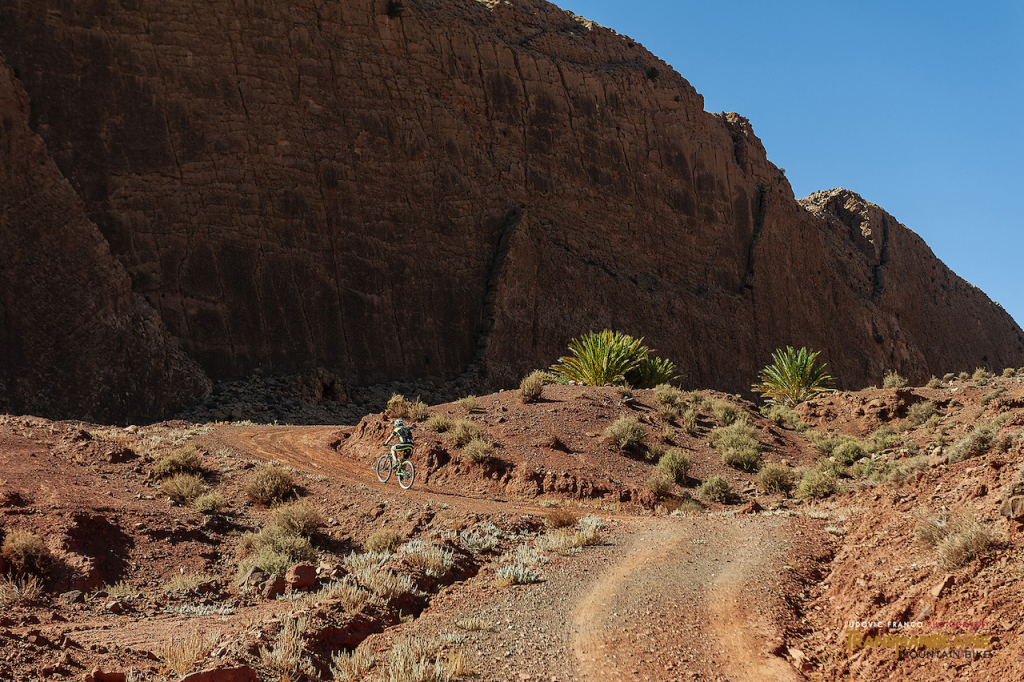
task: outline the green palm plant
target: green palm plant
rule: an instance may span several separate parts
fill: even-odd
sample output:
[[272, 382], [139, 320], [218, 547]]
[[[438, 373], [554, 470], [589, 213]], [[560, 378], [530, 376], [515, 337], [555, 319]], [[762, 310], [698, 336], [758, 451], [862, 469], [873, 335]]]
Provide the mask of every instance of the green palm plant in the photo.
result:
[[788, 345], [785, 350], [777, 349], [773, 355], [773, 363], [765, 367], [760, 373], [761, 382], [751, 387], [770, 402], [792, 407], [808, 400], [819, 394], [832, 391], [833, 378], [825, 373], [826, 364], [815, 367], [816, 360], [821, 352], [812, 352], [803, 346], [798, 352]]
[[675, 380], [675, 365], [666, 359], [649, 356], [649, 349], [643, 345], [643, 339], [635, 339], [629, 335], [609, 330], [592, 332], [571, 340], [568, 347], [571, 355], [562, 357], [551, 367], [551, 371], [562, 378], [590, 386], [621, 385], [627, 384], [636, 388], [652, 388], [657, 385]]

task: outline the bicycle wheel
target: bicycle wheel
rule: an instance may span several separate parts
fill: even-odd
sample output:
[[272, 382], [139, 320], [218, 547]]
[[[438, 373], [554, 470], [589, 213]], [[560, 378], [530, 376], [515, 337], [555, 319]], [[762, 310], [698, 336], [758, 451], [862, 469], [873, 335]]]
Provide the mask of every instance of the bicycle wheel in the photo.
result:
[[415, 478], [415, 470], [413, 465], [410, 461], [406, 460], [400, 464], [396, 474], [398, 482], [401, 488], [408, 489], [412, 486]]
[[375, 469], [378, 480], [383, 483], [387, 482], [391, 477], [393, 468], [391, 458], [389, 454], [384, 454], [378, 460]]

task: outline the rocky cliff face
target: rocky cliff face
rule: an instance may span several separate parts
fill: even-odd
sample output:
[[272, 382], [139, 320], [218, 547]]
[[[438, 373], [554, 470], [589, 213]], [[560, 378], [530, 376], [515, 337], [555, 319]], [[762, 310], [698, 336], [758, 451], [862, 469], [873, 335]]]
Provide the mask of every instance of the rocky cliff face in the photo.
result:
[[[863, 202], [843, 214], [835, 201], [803, 209], [743, 117], [704, 113], [702, 99], [682, 77], [629, 39], [537, 0], [496, 3], [473, 0], [347, 0], [335, 3], [271, 0], [247, 2], [0, 0], [0, 47], [31, 98], [31, 125], [131, 280], [173, 337], [214, 379], [321, 366], [358, 383], [405, 377], [479, 375], [492, 386], [511, 384], [530, 368], [550, 364], [573, 335], [608, 325], [639, 336], [681, 366], [687, 384], [745, 390], [775, 347], [790, 344], [819, 347], [845, 385], [876, 383], [886, 368], [918, 378], [946, 370], [1024, 363], [1024, 338], [1014, 321], [940, 264], [912, 233]], [[863, 213], [867, 231], [852, 229], [842, 215]], [[978, 330], [963, 338], [965, 310]]]
[[13, 76], [11, 68], [0, 58], [0, 297], [0, 412], [39, 413], [107, 421], [155, 417], [208, 390], [209, 382], [197, 364], [185, 356], [169, 336], [151, 306], [131, 290], [131, 282], [95, 225], [86, 217], [81, 201], [47, 155], [43, 141], [29, 129], [29, 100]]

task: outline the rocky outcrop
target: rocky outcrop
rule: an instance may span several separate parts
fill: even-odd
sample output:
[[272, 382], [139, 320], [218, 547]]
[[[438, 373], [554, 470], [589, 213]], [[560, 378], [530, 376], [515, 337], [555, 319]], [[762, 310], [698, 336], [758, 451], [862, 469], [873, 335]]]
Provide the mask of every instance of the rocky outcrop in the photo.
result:
[[[681, 76], [633, 41], [539, 0], [505, 3], [435, 0], [348, 0], [337, 3], [267, 0], [245, 3], [138, 0], [81, 5], [58, 0], [0, 0], [0, 46], [32, 99], [32, 125], [140, 294], [184, 350], [214, 379], [244, 377], [253, 371], [296, 372], [321, 367], [354, 384], [412, 377], [481, 376], [490, 387], [513, 384], [530, 368], [547, 365], [581, 332], [610, 326], [641, 337], [680, 367], [686, 384], [745, 391], [772, 351], [785, 343], [820, 348], [844, 386], [876, 383], [887, 368], [924, 380], [931, 372], [1024, 364], [1024, 337], [1011, 318], [941, 266], [913, 234], [889, 218], [857, 236], [831, 211], [803, 209], [744, 118], [703, 112], [703, 100]], [[979, 329], [964, 339], [964, 309]], [[169, 384], [182, 394], [187, 380]]]
[[30, 103], [6, 62], [0, 57], [0, 342], [0, 411], [80, 417], [100, 421], [148, 418], [164, 414], [208, 389], [209, 383], [201, 369], [181, 352], [174, 340], [170, 338], [153, 308], [132, 291], [130, 279], [85, 211], [78, 196], [47, 155], [43, 140], [29, 129]]

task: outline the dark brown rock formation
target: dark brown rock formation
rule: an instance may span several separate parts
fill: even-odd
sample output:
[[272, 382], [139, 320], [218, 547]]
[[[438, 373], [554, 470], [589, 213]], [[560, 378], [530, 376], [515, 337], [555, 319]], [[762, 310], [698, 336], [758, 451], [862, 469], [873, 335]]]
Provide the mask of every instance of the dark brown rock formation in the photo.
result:
[[[512, 384], [529, 368], [550, 364], [580, 332], [610, 326], [639, 336], [678, 364], [689, 385], [745, 390], [775, 347], [791, 343], [823, 349], [834, 373], [847, 387], [877, 382], [886, 368], [923, 380], [931, 372], [1024, 363], [1024, 339], [1014, 321], [943, 267], [910, 232], [886, 216], [881, 228], [870, 209], [870, 238], [852, 233], [847, 221], [826, 206], [819, 216], [802, 208], [743, 117], [704, 113], [702, 99], [684, 79], [632, 41], [538, 0], [504, 3], [434, 0], [350, 0], [335, 3], [271, 0], [247, 2], [0, 0], [0, 46], [33, 101], [31, 123], [140, 294], [155, 308], [171, 336], [214, 378], [323, 367], [353, 382], [480, 373], [491, 386]], [[964, 336], [965, 314], [975, 326]]]
[[0, 56], [0, 411], [83, 417], [103, 421], [153, 417], [175, 409], [183, 400], [202, 394], [210, 384], [194, 361], [184, 356], [164, 328], [152, 307], [131, 290], [130, 280], [94, 224], [86, 216], [80, 199], [47, 155], [43, 141], [29, 129], [29, 100]]

